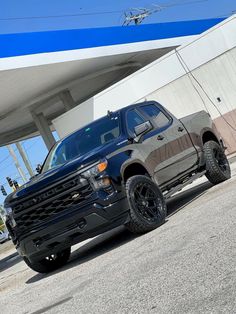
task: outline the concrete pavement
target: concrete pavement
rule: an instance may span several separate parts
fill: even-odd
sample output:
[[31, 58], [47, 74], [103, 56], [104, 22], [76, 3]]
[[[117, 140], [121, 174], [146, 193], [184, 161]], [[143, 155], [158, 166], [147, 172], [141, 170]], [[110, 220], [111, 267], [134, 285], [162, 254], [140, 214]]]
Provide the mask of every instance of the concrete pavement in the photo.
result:
[[119, 228], [98, 237], [75, 246], [70, 262], [62, 269], [49, 275], [38, 274], [29, 269], [19, 257], [11, 259], [1, 267], [0, 280], [0, 296], [1, 312], [5, 314], [18, 313], [125, 313], [236, 313], [236, 175], [236, 164], [233, 163], [233, 179], [213, 187], [203, 178], [180, 193], [168, 202], [168, 211], [169, 215], [166, 223], [159, 228], [143, 236], [135, 237], [123, 228]]

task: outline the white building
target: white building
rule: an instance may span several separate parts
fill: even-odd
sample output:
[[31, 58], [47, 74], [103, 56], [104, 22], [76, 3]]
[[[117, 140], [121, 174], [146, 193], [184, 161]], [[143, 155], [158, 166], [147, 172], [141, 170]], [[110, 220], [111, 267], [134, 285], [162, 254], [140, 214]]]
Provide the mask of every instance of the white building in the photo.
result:
[[60, 136], [62, 137], [88, 122], [101, 116], [106, 114], [107, 110], [115, 110], [127, 105], [145, 100], [155, 100], [161, 103], [179, 118], [192, 113], [202, 110], [207, 110], [211, 115], [228, 148], [228, 153], [232, 153], [236, 151], [236, 17], [235, 15], [230, 18], [225, 20], [191, 40], [151, 63], [84, 102], [67, 113], [59, 117], [53, 121], [55, 128]]

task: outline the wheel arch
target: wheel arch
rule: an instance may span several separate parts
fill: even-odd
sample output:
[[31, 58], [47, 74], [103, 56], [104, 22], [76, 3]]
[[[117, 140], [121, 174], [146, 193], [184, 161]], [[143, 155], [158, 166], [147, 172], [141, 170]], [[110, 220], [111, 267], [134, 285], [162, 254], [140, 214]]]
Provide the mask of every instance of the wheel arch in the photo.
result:
[[213, 141], [219, 144], [221, 144], [220, 141], [217, 137], [212, 131], [209, 130], [205, 131], [202, 135], [202, 140], [203, 146], [206, 142], [210, 141]]
[[150, 175], [148, 171], [145, 166], [138, 162], [134, 162], [128, 165], [127, 165], [123, 172], [123, 179], [125, 183], [130, 177], [131, 177], [135, 175], [148, 175], [150, 178]]

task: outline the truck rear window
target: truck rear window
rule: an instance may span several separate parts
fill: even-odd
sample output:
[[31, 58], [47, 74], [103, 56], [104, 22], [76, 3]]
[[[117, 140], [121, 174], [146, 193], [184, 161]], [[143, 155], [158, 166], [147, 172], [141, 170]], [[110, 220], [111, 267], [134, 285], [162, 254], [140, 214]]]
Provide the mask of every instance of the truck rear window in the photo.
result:
[[169, 124], [170, 120], [156, 105], [152, 104], [147, 104], [149, 105], [144, 105], [140, 107], [143, 112], [149, 117], [154, 120], [158, 127], [159, 128], [161, 128]]

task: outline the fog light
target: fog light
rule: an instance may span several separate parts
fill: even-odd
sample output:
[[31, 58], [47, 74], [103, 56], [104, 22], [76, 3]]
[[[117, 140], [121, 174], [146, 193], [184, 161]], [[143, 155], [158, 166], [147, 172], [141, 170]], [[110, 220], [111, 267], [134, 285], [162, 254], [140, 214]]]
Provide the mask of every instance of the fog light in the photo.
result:
[[107, 178], [98, 179], [100, 180], [95, 181], [97, 186], [97, 188], [105, 188], [111, 185], [111, 181], [110, 179], [106, 177]]
[[111, 185], [111, 181], [110, 178], [106, 178], [108, 177], [102, 179], [102, 181], [104, 186], [108, 186]]

